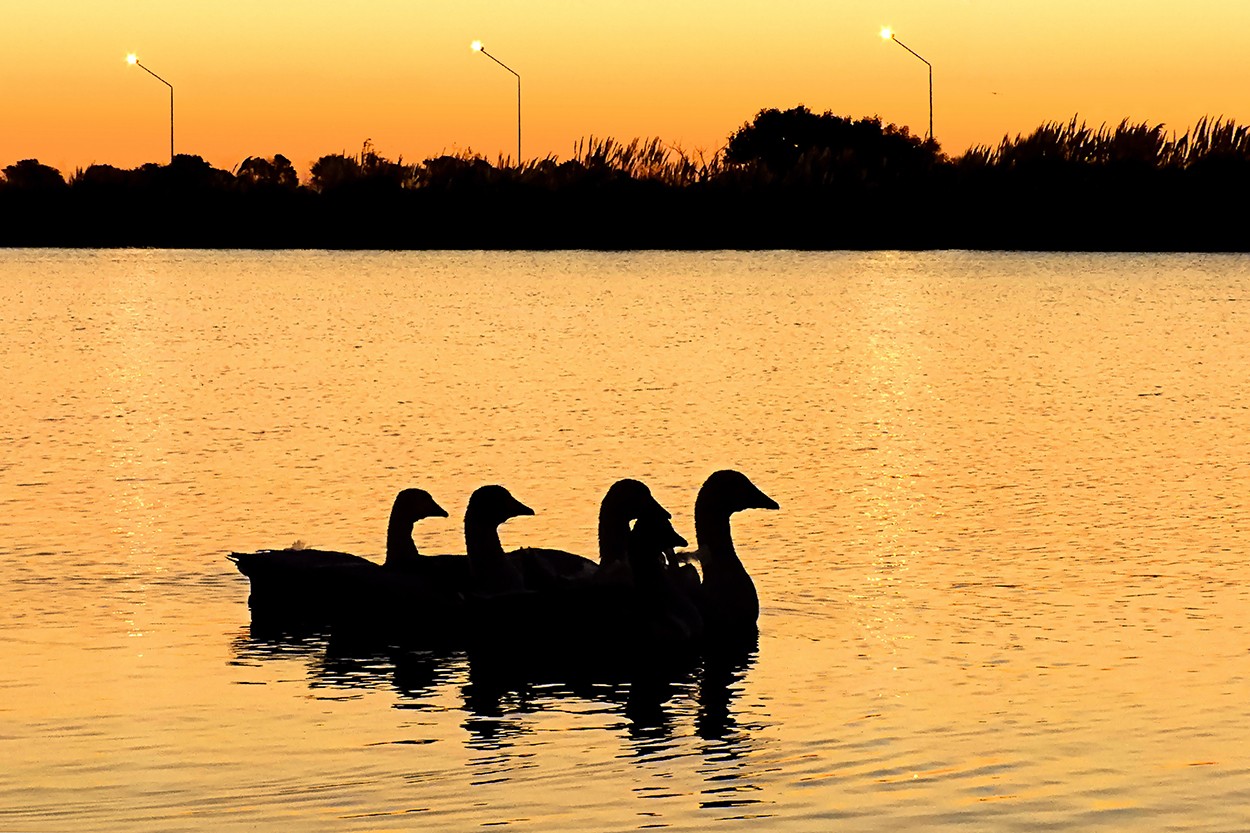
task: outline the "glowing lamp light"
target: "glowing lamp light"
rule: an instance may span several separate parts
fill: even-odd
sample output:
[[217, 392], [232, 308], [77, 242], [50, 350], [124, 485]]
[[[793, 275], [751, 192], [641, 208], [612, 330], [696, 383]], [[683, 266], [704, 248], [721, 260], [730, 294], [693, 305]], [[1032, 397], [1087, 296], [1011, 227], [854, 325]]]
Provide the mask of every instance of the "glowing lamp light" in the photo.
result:
[[886, 40], [890, 40], [894, 38], [894, 33], [891, 27], [885, 26], [880, 31], [880, 35], [882, 39]]
[[482, 41], [478, 40], [471, 41], [471, 50], [475, 52], [481, 52], [483, 49], [483, 45]]
[[126, 60], [129, 65], [133, 66], [138, 63], [137, 55], [134, 53], [130, 53], [126, 55]]

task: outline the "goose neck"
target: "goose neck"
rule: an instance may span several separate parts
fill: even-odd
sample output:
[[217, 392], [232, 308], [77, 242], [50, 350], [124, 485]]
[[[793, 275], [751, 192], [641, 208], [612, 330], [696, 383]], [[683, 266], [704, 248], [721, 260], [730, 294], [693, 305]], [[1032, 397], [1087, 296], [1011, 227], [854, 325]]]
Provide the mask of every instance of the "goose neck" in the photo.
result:
[[387, 535], [385, 565], [394, 566], [418, 558], [419, 554], [412, 537], [412, 531], [415, 522], [406, 521], [392, 515], [388, 525]]
[[525, 589], [524, 578], [516, 565], [505, 555], [499, 538], [497, 525], [466, 523], [466, 551], [477, 591], [490, 594], [519, 592]]
[[473, 563], [485, 565], [497, 561], [503, 561], [504, 554], [497, 527], [488, 524], [474, 523], [467, 523], [465, 528], [466, 552]]
[[619, 512], [611, 511], [610, 507], [604, 507], [600, 514], [597, 529], [600, 566], [628, 562], [627, 540], [629, 532], [629, 521]]
[[695, 518], [695, 532], [702, 563], [705, 568], [716, 569], [740, 564], [732, 539], [729, 514], [707, 511], [705, 507], [696, 507]]

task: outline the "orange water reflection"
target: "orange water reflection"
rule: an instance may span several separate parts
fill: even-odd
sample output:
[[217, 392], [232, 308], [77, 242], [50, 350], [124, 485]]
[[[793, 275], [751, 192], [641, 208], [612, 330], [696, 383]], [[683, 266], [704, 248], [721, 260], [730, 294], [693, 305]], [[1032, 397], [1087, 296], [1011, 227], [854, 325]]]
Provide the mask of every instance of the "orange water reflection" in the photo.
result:
[[[0, 523], [8, 572], [0, 612], [7, 773], [0, 780], [0, 826], [37, 827], [59, 818], [89, 829], [247, 827], [283, 821], [370, 830], [417, 821], [459, 827], [502, 822], [524, 829], [704, 828], [755, 815], [787, 828], [1028, 829], [1040, 819], [1073, 830], [1160, 824], [1183, 830], [1244, 827], [1241, 752], [1247, 738], [1246, 536], [1250, 424], [1237, 381], [1250, 360], [1250, 266], [1244, 258], [931, 254], [698, 253], [687, 254], [16, 252], [0, 257], [1, 356], [15, 379]], [[473, 487], [501, 481], [538, 513], [506, 524], [503, 541], [593, 552], [598, 499], [616, 477], [643, 478], [689, 536], [695, 489], [714, 468], [746, 470], [783, 508], [737, 516], [734, 534], [765, 602], [758, 652], [734, 666], [575, 685], [567, 679], [490, 679], [461, 655], [341, 656], [318, 635], [248, 634], [245, 587], [223, 552], [303, 542], [381, 557], [389, 502], [402, 486], [426, 487], [454, 517], [420, 524], [417, 543], [428, 553], [463, 550], [458, 518]]]

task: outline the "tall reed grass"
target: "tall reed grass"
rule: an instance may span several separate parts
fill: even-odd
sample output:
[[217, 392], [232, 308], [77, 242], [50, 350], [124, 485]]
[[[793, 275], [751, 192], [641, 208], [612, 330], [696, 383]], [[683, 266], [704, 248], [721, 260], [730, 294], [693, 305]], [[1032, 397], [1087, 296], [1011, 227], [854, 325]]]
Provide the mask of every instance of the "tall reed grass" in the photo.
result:
[[1008, 169], [1045, 162], [1100, 166], [1129, 164], [1159, 170], [1185, 170], [1215, 159], [1250, 162], [1250, 128], [1220, 117], [1204, 117], [1183, 134], [1168, 133], [1163, 124], [1135, 123], [1125, 119], [1113, 127], [1105, 123], [1092, 128], [1077, 116], [1066, 122], [1048, 121], [1029, 134], [1003, 138], [997, 147], [975, 146], [955, 161], [958, 165]]

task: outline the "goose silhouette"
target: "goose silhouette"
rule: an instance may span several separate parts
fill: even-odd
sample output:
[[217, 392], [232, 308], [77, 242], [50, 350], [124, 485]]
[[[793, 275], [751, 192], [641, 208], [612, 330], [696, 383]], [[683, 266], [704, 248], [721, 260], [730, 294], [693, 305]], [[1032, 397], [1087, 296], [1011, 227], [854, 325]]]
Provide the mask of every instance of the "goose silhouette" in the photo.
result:
[[601, 501], [597, 523], [598, 561], [557, 549], [524, 547], [511, 554], [519, 561], [526, 589], [548, 589], [570, 581], [575, 582], [593, 579], [602, 582], [628, 582], [630, 571], [627, 543], [631, 523], [643, 517], [652, 515], [667, 520], [672, 515], [658, 503], [647, 486], [639, 480], [627, 478], [613, 482]]
[[700, 611], [705, 635], [710, 639], [748, 638], [756, 633], [760, 606], [756, 587], [740, 558], [733, 542], [730, 521], [733, 514], [751, 508], [777, 510], [780, 506], [741, 473], [734, 470], [719, 470], [708, 477], [697, 494], [694, 511], [697, 550], [678, 554], [680, 558], [698, 561], [702, 580], [694, 594]]
[[411, 488], [400, 491], [395, 498], [388, 521], [385, 563], [381, 565], [363, 557], [343, 552], [314, 549], [263, 550], [247, 553], [234, 552], [227, 556], [250, 581], [249, 606], [254, 617], [297, 620], [305, 624], [327, 624], [336, 616], [345, 586], [361, 580], [361, 576], [380, 570], [399, 572], [415, 569], [428, 557], [420, 555], [411, 536], [416, 522], [429, 517], [448, 517], [447, 512], [424, 490]]
[[500, 485], [481, 486], [471, 494], [464, 515], [465, 555], [419, 556], [403, 561], [403, 568], [385, 568], [346, 576], [332, 629], [332, 639], [336, 650], [347, 652], [360, 648], [373, 649], [381, 646], [457, 648], [466, 638], [465, 595], [493, 595], [523, 591], [521, 563], [505, 554], [499, 536], [499, 527], [510, 518], [535, 514]]
[[702, 631], [701, 614], [691, 599], [666, 579], [667, 563], [676, 548], [688, 542], [674, 530], [670, 520], [651, 513], [637, 520], [626, 536], [626, 554], [632, 576], [630, 581], [563, 583], [539, 589], [521, 589], [513, 575], [511, 589], [501, 592], [469, 594], [466, 599], [466, 617], [471, 651], [480, 658], [484, 655], [543, 668], [555, 665], [586, 672], [626, 661], [656, 658], [657, 654], [687, 649], [698, 641]]

